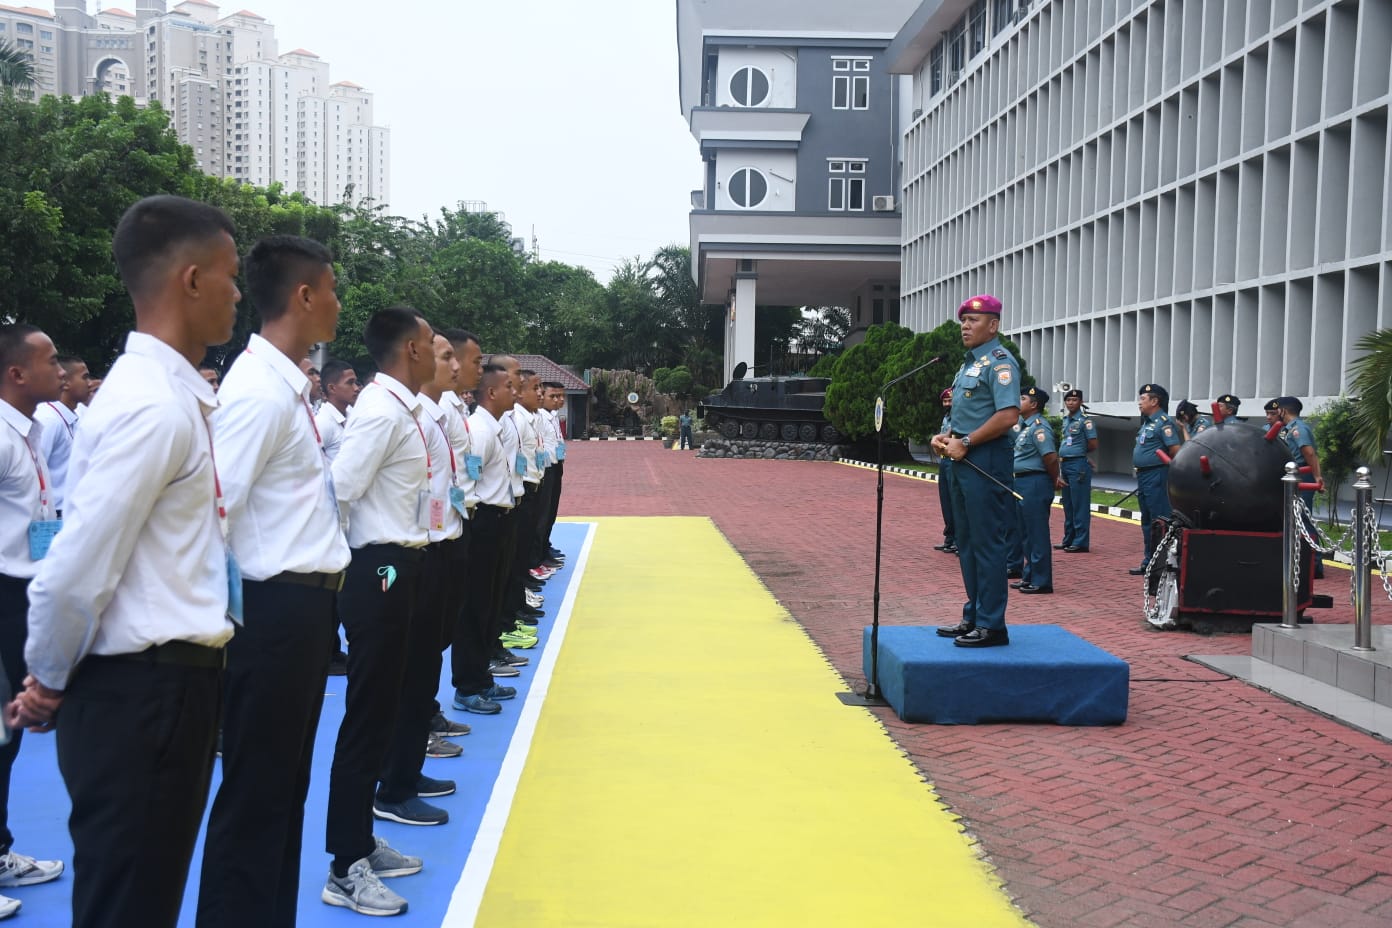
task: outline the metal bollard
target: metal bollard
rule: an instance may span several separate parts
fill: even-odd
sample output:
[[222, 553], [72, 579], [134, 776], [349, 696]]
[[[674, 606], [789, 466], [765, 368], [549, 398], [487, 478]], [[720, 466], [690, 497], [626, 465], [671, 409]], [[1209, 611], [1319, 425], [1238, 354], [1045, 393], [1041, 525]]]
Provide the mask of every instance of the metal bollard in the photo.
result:
[[1293, 511], [1299, 479], [1295, 462], [1286, 462], [1285, 473], [1282, 478], [1284, 506], [1282, 525], [1282, 614], [1281, 628], [1298, 629], [1297, 605], [1298, 597], [1294, 576], [1298, 555], [1298, 531], [1294, 521]]
[[1356, 472], [1354, 512], [1351, 529], [1356, 532], [1354, 541], [1352, 578], [1355, 621], [1355, 651], [1373, 651], [1371, 617], [1371, 552], [1369, 548], [1369, 540], [1373, 532], [1373, 527], [1365, 524], [1371, 512], [1372, 488], [1367, 467], [1359, 467]]

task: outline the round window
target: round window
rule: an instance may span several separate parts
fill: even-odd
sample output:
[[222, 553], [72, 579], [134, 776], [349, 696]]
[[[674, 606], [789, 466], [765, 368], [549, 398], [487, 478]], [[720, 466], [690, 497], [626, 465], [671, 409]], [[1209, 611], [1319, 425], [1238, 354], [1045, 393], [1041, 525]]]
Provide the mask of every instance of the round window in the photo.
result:
[[742, 106], [760, 106], [767, 100], [770, 87], [768, 78], [760, 69], [752, 67], [743, 67], [736, 71], [730, 80], [730, 92], [736, 104]]
[[768, 189], [767, 181], [757, 169], [745, 167], [738, 170], [731, 176], [729, 187], [730, 196], [736, 205], [745, 208], [757, 207], [765, 199]]

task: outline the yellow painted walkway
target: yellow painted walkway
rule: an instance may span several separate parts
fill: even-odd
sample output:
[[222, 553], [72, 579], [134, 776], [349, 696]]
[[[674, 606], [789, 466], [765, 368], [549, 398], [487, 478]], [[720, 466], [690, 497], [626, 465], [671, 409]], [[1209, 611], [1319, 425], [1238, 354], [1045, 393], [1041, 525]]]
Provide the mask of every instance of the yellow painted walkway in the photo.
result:
[[708, 520], [696, 518], [601, 518], [525, 767], [477, 919], [481, 926], [599, 926], [608, 927], [894, 925], [984, 928], [1029, 924], [1010, 905], [992, 872], [872, 716], [834, 698], [844, 683]]

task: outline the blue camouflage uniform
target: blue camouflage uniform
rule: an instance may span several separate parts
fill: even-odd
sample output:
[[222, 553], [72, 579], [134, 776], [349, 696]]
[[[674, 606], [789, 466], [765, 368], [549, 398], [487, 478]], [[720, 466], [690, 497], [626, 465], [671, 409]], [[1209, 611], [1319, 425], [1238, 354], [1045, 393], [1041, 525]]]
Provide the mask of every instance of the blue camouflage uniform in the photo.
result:
[[[963, 462], [952, 467], [951, 495], [960, 566], [967, 597], [962, 613], [962, 623], [990, 630], [1004, 630], [1007, 593], [1007, 569], [1004, 555], [1008, 526], [1016, 517], [1013, 497]], [[952, 436], [964, 437], [985, 424], [998, 410], [1019, 407], [1020, 373], [1016, 360], [995, 338], [965, 353], [965, 359], [953, 382]], [[1012, 484], [1013, 450], [1007, 436], [969, 446], [966, 460], [1008, 487]]]
[[[1154, 521], [1169, 516], [1172, 510], [1168, 494], [1168, 464], [1157, 455], [1162, 449], [1171, 456], [1183, 441], [1178, 423], [1161, 410], [1143, 418], [1133, 453], [1133, 465], [1136, 470], [1144, 543], [1145, 558], [1142, 567], [1149, 563], [1155, 549], [1150, 527]], [[1148, 384], [1139, 392], [1164, 394], [1163, 388]]]
[[1065, 526], [1063, 540], [1064, 547], [1090, 548], [1090, 534], [1092, 467], [1087, 455], [1089, 441], [1098, 439], [1098, 432], [1091, 418], [1080, 408], [1077, 413], [1066, 413], [1063, 419], [1063, 443], [1059, 451], [1061, 475], [1065, 483], [1062, 493]]
[[[1018, 504], [1023, 530], [1023, 544], [1024, 564], [1022, 576], [1023, 583], [1032, 586], [1052, 589], [1052, 554], [1050, 537], [1049, 514], [1054, 496], [1054, 483], [1049, 475], [1045, 460], [1046, 456], [1055, 453], [1055, 441], [1052, 428], [1042, 415], [1037, 413], [1024, 421], [1014, 445], [1013, 465], [1016, 490], [1023, 498]], [[1047, 402], [1047, 394], [1043, 394], [1043, 402]]]

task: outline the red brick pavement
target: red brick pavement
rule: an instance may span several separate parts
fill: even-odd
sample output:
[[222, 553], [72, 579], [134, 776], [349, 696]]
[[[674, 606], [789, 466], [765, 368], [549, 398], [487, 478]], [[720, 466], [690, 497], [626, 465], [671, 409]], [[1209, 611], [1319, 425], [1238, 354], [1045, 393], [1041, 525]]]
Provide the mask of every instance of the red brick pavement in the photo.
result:
[[[1250, 637], [1149, 631], [1141, 617], [1138, 581], [1124, 572], [1140, 558], [1141, 536], [1137, 525], [1094, 518], [1092, 554], [1057, 556], [1055, 596], [1011, 598], [1010, 623], [1058, 623], [1131, 663], [1130, 720], [1117, 728], [1070, 728], [1034, 725], [939, 726], [901, 723], [890, 710], [875, 710], [884, 725], [983, 846], [1022, 909], [1042, 928], [1340, 926], [1392, 926], [1392, 746], [1183, 659], [1186, 654], [1250, 653]], [[561, 513], [568, 515], [709, 515], [782, 604], [801, 623], [851, 687], [862, 689], [860, 629], [870, 621], [874, 540], [875, 473], [838, 464], [700, 459], [647, 442], [572, 444]], [[950, 624], [959, 614], [962, 590], [955, 559], [930, 550], [942, 538], [936, 486], [887, 474], [881, 616], [885, 624]], [[1336, 609], [1311, 613], [1318, 622], [1351, 622], [1341, 571], [1330, 571]], [[1379, 595], [1374, 621], [1392, 622], [1392, 605]]]

